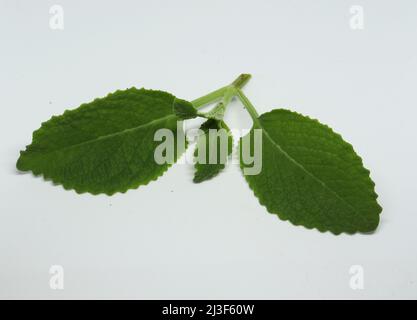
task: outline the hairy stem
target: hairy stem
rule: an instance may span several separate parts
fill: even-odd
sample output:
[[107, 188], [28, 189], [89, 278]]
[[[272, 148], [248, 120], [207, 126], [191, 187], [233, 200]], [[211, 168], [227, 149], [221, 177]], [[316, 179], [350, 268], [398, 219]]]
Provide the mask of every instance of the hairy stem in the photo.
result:
[[196, 99], [190, 102], [194, 105], [194, 107], [198, 109], [203, 107], [208, 104], [212, 103], [222, 98], [225, 92], [228, 88], [230, 86], [225, 86], [208, 94]]
[[242, 89], [245, 84], [251, 79], [251, 75], [249, 74], [241, 74], [240, 76], [233, 81], [231, 85], [235, 87], [236, 88]]
[[229, 85], [221, 88], [201, 97], [196, 99], [190, 102], [194, 105], [194, 107], [198, 109], [203, 107], [208, 104], [212, 103], [222, 98], [224, 103], [225, 98], [228, 99], [227, 104], [232, 99], [234, 95], [230, 93], [231, 87], [240, 89], [250, 80], [251, 76], [250, 74], [241, 74]]
[[211, 119], [222, 120], [226, 109], [228, 105], [234, 96], [235, 94], [235, 88], [232, 86], [228, 86], [228, 87], [224, 93], [222, 99], [214, 108], [207, 112], [203, 113], [204, 112], [199, 112], [198, 115], [205, 118]]
[[258, 118], [259, 116], [255, 108], [250, 101], [245, 95], [242, 91], [241, 89], [237, 88], [235, 91], [236, 95], [240, 100], [245, 107], [251, 117], [254, 122], [258, 122]]
[[211, 111], [204, 113], [199, 113], [200, 116], [208, 118], [215, 118], [221, 120], [225, 111], [227, 106], [234, 97], [238, 97], [248, 112], [254, 122], [258, 122], [258, 114], [255, 108], [250, 101], [241, 90], [246, 83], [250, 80], [251, 76], [250, 74], [241, 74], [229, 85], [221, 88], [210, 93], [195, 100], [191, 101], [195, 108], [199, 109], [203, 107], [220, 99], [222, 99]]

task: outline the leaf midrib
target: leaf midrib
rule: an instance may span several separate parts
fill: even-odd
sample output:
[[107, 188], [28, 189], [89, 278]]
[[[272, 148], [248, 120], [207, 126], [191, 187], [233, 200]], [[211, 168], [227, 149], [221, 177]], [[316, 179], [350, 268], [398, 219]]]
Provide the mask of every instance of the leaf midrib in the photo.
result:
[[330, 188], [326, 183], [309, 171], [300, 163], [284, 150], [269, 134], [267, 130], [263, 127], [261, 123], [258, 118], [257, 124], [262, 128], [262, 131], [265, 135], [278, 150], [293, 163], [297, 166], [301, 168], [305, 173], [318, 182], [326, 189], [336, 196], [338, 199], [345, 203], [349, 207], [354, 210], [355, 213], [358, 213], [358, 210], [354, 207], [342, 197], [335, 191]]
[[41, 152], [42, 155], [47, 155], [52, 153], [64, 151], [73, 148], [89, 144], [96, 141], [101, 140], [107, 139], [112, 137], [124, 134], [128, 132], [135, 131], [135, 130], [147, 127], [159, 122], [167, 120], [171, 118], [175, 118], [176, 117], [173, 113], [164, 117], [156, 119], [141, 125], [120, 131], [105, 135], [101, 136], [95, 138], [71, 145], [46, 152]]

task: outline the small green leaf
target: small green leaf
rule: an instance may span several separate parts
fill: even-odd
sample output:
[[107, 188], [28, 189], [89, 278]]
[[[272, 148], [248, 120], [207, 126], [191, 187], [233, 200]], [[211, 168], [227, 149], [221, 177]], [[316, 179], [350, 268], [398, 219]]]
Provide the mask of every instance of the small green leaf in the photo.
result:
[[197, 111], [191, 103], [185, 100], [176, 98], [174, 101], [173, 108], [174, 112], [177, 116], [178, 117], [185, 120], [186, 119], [191, 119], [197, 117], [198, 114]]
[[93, 194], [104, 193], [111, 195], [116, 192], [124, 192], [130, 189], [146, 184], [162, 175], [169, 167], [170, 163], [159, 164], [155, 161], [154, 154], [155, 148], [162, 143], [154, 140], [154, 135], [157, 130], [162, 128], [171, 130], [174, 136], [175, 148], [174, 162], [181, 154], [186, 147], [179, 144], [181, 131], [177, 131], [177, 117], [173, 112], [174, 96], [166, 92], [132, 88], [112, 93], [107, 96], [82, 105], [75, 110], [65, 111], [63, 115], [53, 117], [42, 124], [41, 128], [33, 132], [33, 141], [21, 154], [17, 162], [17, 169], [24, 171], [31, 171], [36, 175], [42, 174], [45, 178], [62, 185], [67, 189], [74, 189], [77, 193], [88, 192]]
[[[288, 110], [279, 109], [264, 114], [254, 121], [254, 126], [246, 138], [251, 138], [251, 149], [254, 149], [253, 143], [254, 129], [262, 129], [262, 171], [256, 175], [244, 175], [247, 181], [262, 205], [266, 206], [268, 211], [277, 215], [283, 220], [288, 220], [297, 225], [302, 225], [308, 228], [316, 228], [321, 231], [330, 231], [336, 234], [342, 233], [369, 232], [375, 230], [378, 226], [381, 209], [376, 200], [377, 196], [374, 190], [374, 184], [369, 176], [369, 171], [363, 167], [361, 158], [356, 154], [351, 145], [343, 140], [341, 136], [317, 121]], [[249, 168], [251, 164], [244, 164], [241, 156], [241, 169]], [[240, 142], [242, 154], [242, 138]]]
[[227, 125], [222, 121], [213, 119], [209, 119], [201, 125], [200, 129], [204, 132], [198, 139], [194, 155], [196, 157], [194, 182], [199, 183], [212, 178], [225, 168], [225, 163], [232, 152], [233, 144], [233, 138]]

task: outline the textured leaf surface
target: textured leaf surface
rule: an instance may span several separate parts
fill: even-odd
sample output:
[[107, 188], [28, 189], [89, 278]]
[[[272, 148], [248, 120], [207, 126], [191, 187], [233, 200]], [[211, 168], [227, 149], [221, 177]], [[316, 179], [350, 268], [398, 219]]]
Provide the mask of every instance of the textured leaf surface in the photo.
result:
[[[42, 124], [41, 128], [33, 132], [33, 141], [21, 154], [17, 162], [17, 169], [24, 171], [32, 170], [35, 175], [43, 174], [45, 178], [62, 185], [67, 189], [75, 189], [78, 193], [89, 192], [94, 194], [105, 193], [110, 195], [116, 192], [122, 192], [146, 184], [162, 175], [167, 169], [169, 164], [157, 164], [154, 159], [154, 150], [161, 141], [154, 141], [154, 133], [161, 128], [171, 129], [177, 138], [176, 124], [178, 119], [173, 112], [173, 104], [175, 97], [169, 93], [142, 89], [131, 88], [123, 91], [117, 91], [107, 96], [82, 105], [75, 110], [65, 111], [63, 115], [53, 117]], [[174, 156], [177, 158], [183, 150]]]
[[[233, 144], [233, 138], [228, 127], [223, 121], [212, 119], [210, 119], [203, 123], [200, 129], [204, 132], [198, 139], [195, 154], [197, 161], [195, 164], [195, 175], [193, 181], [197, 183], [210, 179], [218, 174], [222, 170], [224, 169], [227, 158], [232, 152]], [[201, 157], [203, 161], [198, 162], [200, 149], [204, 147], [205, 151]], [[210, 139], [210, 129], [214, 134], [216, 130], [219, 135]], [[223, 134], [225, 143], [222, 146], [221, 139], [222, 141], [221, 134]], [[223, 150], [223, 154], [220, 148], [227, 148], [227, 150]], [[217, 153], [213, 154], [214, 150]], [[214, 158], [214, 161], [210, 160]]]
[[[277, 214], [281, 219], [290, 221], [296, 225], [302, 225], [308, 228], [316, 228], [321, 231], [330, 231], [336, 234], [343, 232], [351, 233], [360, 232], [369, 232], [375, 230], [379, 222], [379, 216], [381, 209], [376, 200], [377, 196], [374, 190], [374, 184], [369, 176], [369, 171], [363, 167], [361, 158], [356, 154], [351, 145], [343, 140], [341, 136], [317, 121], [288, 110], [279, 109], [261, 115], [249, 134], [253, 137], [254, 128], [262, 129], [262, 172], [258, 175], [246, 175], [245, 177], [261, 204], [266, 206], [269, 212]], [[241, 162], [242, 169], [247, 165]]]

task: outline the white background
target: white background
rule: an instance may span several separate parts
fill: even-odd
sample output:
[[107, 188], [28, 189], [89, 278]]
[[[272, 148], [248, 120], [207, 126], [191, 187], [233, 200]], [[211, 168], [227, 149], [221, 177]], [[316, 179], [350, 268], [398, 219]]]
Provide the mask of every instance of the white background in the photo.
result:
[[[0, 162], [0, 298], [226, 298], [230, 299], [329, 298], [417, 298], [416, 138], [417, 94], [417, 1], [306, 1], [181, 0], [171, 1], [34, 1], [0, 0], [0, 85], [1, 91]], [[318, 119], [332, 127], [354, 146], [370, 170], [383, 209], [380, 226], [375, 233], [337, 236], [291, 225], [268, 213], [251, 192], [238, 168], [232, 165], [217, 178], [199, 185], [192, 184], [193, 169], [191, 165], [176, 165], [155, 183], [114, 196], [78, 194], [16, 170], [15, 165], [20, 150], [31, 142], [31, 133], [50, 117], [118, 89], [134, 86], [166, 90], [184, 99], [193, 99], [228, 83], [244, 71], [254, 76], [244, 90], [261, 113], [279, 107], [289, 108]], [[251, 122], [238, 102], [234, 100], [227, 112], [226, 119], [231, 128], [250, 128]], [[50, 265], [62, 265], [64, 269], [64, 291], [49, 288]], [[64, 30], [51, 30], [49, 8], [54, 4], [62, 5], [64, 12]], [[352, 290], [349, 285], [351, 265], [362, 265], [364, 272], [364, 290]], [[351, 30], [351, 5], [364, 5], [364, 30]]]

